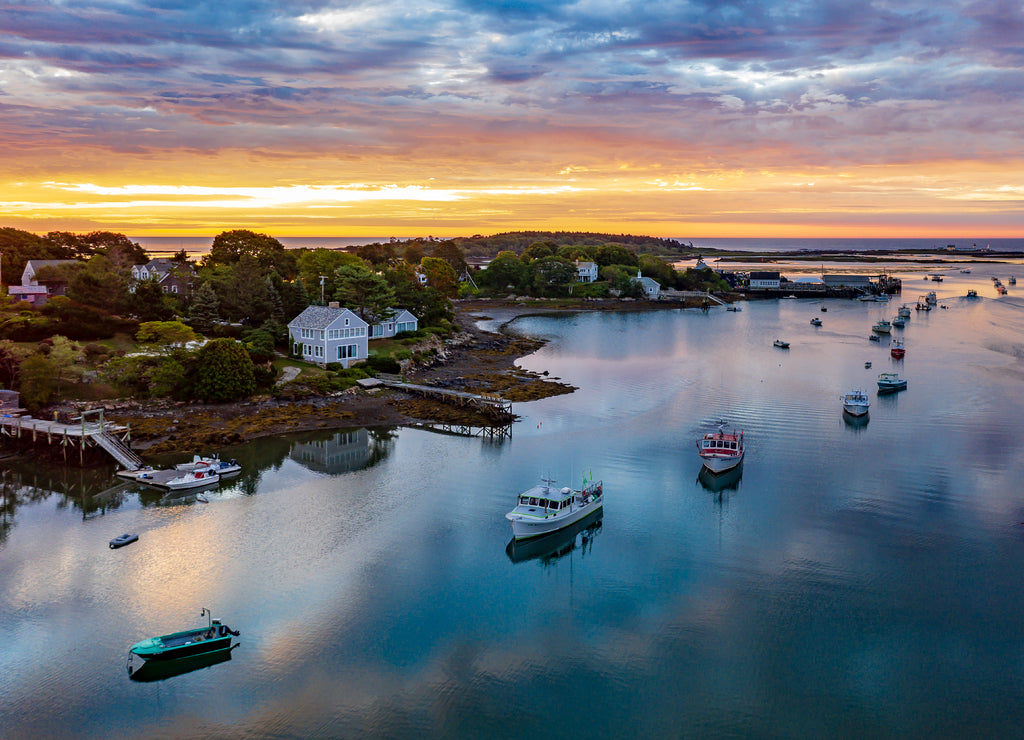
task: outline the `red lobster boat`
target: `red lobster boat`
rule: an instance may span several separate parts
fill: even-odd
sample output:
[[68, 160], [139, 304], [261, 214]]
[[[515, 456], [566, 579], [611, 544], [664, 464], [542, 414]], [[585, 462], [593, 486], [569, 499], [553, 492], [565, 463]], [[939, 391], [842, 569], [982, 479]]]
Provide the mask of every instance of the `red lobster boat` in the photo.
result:
[[716, 432], [705, 434], [701, 439], [697, 440], [697, 447], [704, 466], [711, 472], [717, 474], [733, 469], [741, 463], [744, 455], [744, 440], [742, 431], [728, 433], [724, 431], [723, 423]]
[[902, 340], [898, 339], [892, 340], [890, 351], [892, 357], [896, 359], [902, 359], [905, 354], [905, 348]]

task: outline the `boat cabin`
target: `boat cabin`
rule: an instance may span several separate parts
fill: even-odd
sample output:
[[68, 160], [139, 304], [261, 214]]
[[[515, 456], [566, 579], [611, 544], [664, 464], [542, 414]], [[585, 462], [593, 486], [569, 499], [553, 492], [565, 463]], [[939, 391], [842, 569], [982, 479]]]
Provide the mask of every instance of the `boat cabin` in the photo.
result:
[[729, 435], [725, 438], [717, 435], [707, 435], [701, 441], [701, 451], [710, 454], [716, 454], [735, 455], [742, 449], [741, 444], [734, 435]]
[[571, 505], [573, 497], [573, 492], [571, 488], [567, 487], [557, 490], [546, 487], [536, 487], [520, 495], [518, 503], [522, 506], [542, 508], [546, 510], [560, 510]]

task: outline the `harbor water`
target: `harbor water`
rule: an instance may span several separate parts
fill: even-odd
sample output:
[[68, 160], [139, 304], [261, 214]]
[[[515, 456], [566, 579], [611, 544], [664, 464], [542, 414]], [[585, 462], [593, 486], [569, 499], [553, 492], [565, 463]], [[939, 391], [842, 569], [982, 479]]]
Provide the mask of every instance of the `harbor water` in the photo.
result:
[[[514, 406], [520, 418], [507, 440], [453, 436], [422, 429], [355, 429], [268, 439], [221, 452], [243, 463], [242, 475], [202, 494], [174, 498], [118, 482], [112, 470], [80, 471], [10, 460], [3, 462], [0, 534], [0, 735], [5, 738], [576, 737], [904, 737], [1020, 735], [1024, 713], [1024, 299], [996, 298], [987, 275], [956, 275], [937, 285], [907, 276], [902, 297], [889, 304], [805, 299], [750, 302], [740, 312], [676, 310], [521, 317], [509, 329], [550, 340], [520, 364], [578, 386], [576, 393]], [[544, 475], [574, 487], [590, 476], [604, 481], [604, 515], [548, 541], [513, 546], [505, 512]], [[203, 607], [242, 633], [229, 657], [135, 680], [124, 668], [128, 647], [138, 639], [203, 625]], [[745, 434], [747, 456], [739, 471], [716, 478], [702, 475], [694, 441], [722, 421]], [[872, 325], [932, 288], [945, 308], [914, 312], [903, 330], [906, 358], [893, 361], [886, 342], [869, 342]], [[844, 418], [839, 395], [857, 387], [869, 392], [871, 407], [865, 420]], [[878, 397], [877, 375], [891, 370], [909, 379], [907, 391]], [[121, 532], [139, 533], [139, 541], [114, 551], [106, 543]]]

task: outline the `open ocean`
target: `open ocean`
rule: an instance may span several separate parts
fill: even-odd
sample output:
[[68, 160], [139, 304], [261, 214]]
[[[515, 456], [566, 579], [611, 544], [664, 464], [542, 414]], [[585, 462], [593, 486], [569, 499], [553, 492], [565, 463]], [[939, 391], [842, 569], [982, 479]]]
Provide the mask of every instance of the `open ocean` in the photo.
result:
[[[697, 239], [679, 237], [679, 241], [688, 244], [692, 242], [696, 249], [717, 249], [756, 252], [781, 252], [801, 250], [816, 252], [846, 252], [888, 250], [930, 250], [954, 244], [961, 250], [976, 246], [980, 249], [988, 248], [994, 252], [1024, 252], [1024, 239], [974, 239], [952, 240], [919, 239], [851, 239], [769, 238], [729, 238]], [[208, 252], [212, 241], [212, 237], [129, 237], [151, 253], [157, 254], [172, 253], [184, 249], [190, 254], [204, 254]], [[391, 237], [279, 237], [279, 241], [289, 248], [339, 248], [374, 243], [387, 243]]]

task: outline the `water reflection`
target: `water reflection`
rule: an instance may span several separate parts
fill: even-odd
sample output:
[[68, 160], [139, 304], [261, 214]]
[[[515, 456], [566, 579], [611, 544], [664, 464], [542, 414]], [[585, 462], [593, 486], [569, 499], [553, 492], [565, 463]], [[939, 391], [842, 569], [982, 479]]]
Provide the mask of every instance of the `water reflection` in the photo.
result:
[[155, 661], [147, 661], [137, 668], [133, 668], [132, 664], [127, 664], [127, 671], [131, 680], [139, 682], [147, 682], [160, 681], [220, 664], [232, 660], [232, 650], [239, 645], [238, 643], [230, 648], [200, 655], [171, 660]]
[[870, 420], [870, 414], [868, 413], [858, 416], [853, 416], [844, 410], [842, 414], [843, 421], [847, 427], [855, 431], [864, 431]]
[[305, 438], [294, 443], [289, 452], [290, 458], [310, 470], [330, 474], [337, 474], [361, 470], [378, 464], [390, 454], [396, 434], [392, 428], [372, 429], [361, 428], [357, 429], [336, 431], [311, 438]]
[[698, 474], [698, 481], [708, 492], [719, 493], [725, 491], [738, 489], [743, 470], [743, 462], [733, 468], [718, 474], [709, 471], [706, 467], [702, 466]]
[[603, 521], [603, 509], [601, 509], [561, 531], [536, 539], [518, 542], [514, 539], [509, 542], [506, 548], [506, 553], [512, 562], [519, 563], [535, 559], [540, 560], [542, 566], [549, 566], [578, 549], [583, 555], [589, 552], [594, 539], [601, 530]]

